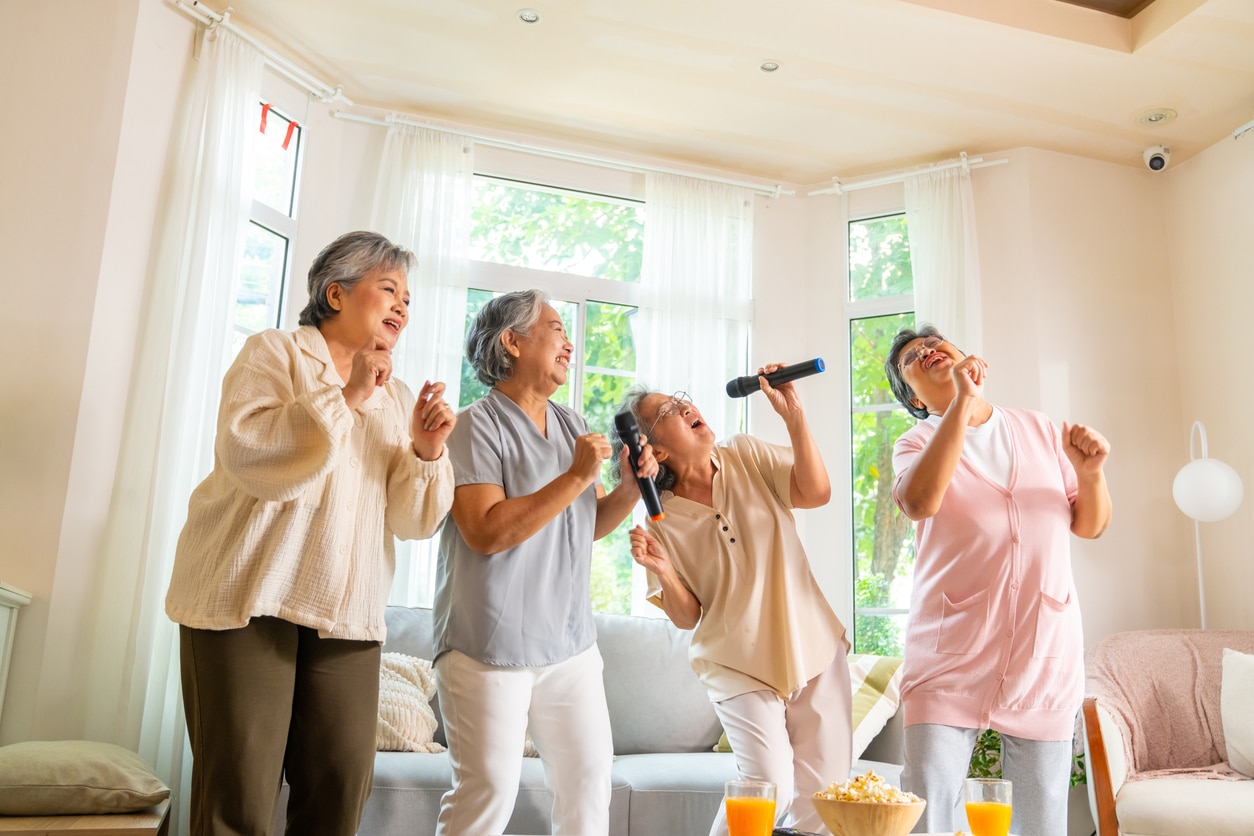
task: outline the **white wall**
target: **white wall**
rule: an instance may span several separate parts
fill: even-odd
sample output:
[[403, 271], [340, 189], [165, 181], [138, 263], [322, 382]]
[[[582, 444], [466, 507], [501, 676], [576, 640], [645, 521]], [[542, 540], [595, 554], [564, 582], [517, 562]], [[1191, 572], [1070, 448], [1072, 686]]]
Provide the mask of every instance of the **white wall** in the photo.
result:
[[[0, 741], [83, 735], [90, 701], [80, 674], [89, 648], [112, 647], [96, 666], [125, 665], [125, 634], [104, 641], [84, 634], [94, 589], [130, 579], [97, 577], [99, 545], [112, 491], [116, 456], [145, 290], [166, 277], [151, 259], [168, 206], [168, 171], [180, 117], [179, 102], [191, 70], [192, 24], [160, 0], [57, 3], [8, 0], [0, 4], [0, 71], [28, 81], [11, 86], [6, 131], [0, 131], [0, 244], [6, 254], [6, 304], [0, 312], [0, 342], [8, 357], [2, 391], [5, 433], [0, 434], [0, 521], [6, 534], [0, 579], [34, 593], [35, 601], [22, 612]], [[1164, 175], [1027, 149], [1006, 153], [1009, 164], [975, 171], [989, 360], [994, 364], [988, 394], [1000, 403], [1042, 409], [1054, 418], [1089, 422], [1110, 436], [1115, 450], [1108, 470], [1116, 509], [1113, 527], [1100, 541], [1075, 543], [1075, 561], [1089, 642], [1116, 629], [1196, 624], [1191, 527], [1169, 498], [1171, 477], [1186, 458], [1188, 423], [1206, 419], [1213, 453], [1238, 467], [1254, 493], [1254, 444], [1240, 429], [1251, 399], [1240, 370], [1245, 331], [1236, 319], [1249, 309], [1254, 182], [1254, 141], [1228, 141]], [[849, 620], [847, 437], [847, 337], [844, 333], [842, 203], [839, 197], [758, 200], [754, 362], [825, 357], [830, 371], [805, 382], [804, 395], [837, 492], [831, 506], [800, 515], [816, 574], [842, 617]], [[383, 130], [333, 119], [322, 105], [304, 107], [308, 141], [293, 295], [303, 301], [303, 275], [316, 250], [349, 228], [367, 226], [376, 173], [372, 164]], [[1205, 528], [1213, 626], [1251, 628], [1250, 501], [1232, 520]], [[779, 427], [763, 403], [753, 403], [754, 430], [778, 438]], [[898, 201], [891, 190], [857, 199]]]
[[[1252, 362], [1250, 314], [1254, 307], [1254, 133], [1235, 140], [1229, 137], [1177, 167], [1165, 170], [1165, 235], [1173, 281], [1171, 299], [1175, 315], [1175, 340], [1166, 347], [1179, 361], [1182, 410], [1170, 428], [1169, 443], [1161, 452], [1169, 457], [1167, 468], [1172, 474], [1187, 461], [1191, 422], [1201, 420], [1206, 428], [1210, 455], [1235, 467], [1245, 484], [1245, 500], [1234, 516], [1225, 521], [1201, 524], [1208, 628], [1254, 630], [1254, 470], [1254, 441], [1248, 423], [1254, 408], [1250, 372]], [[1191, 526], [1181, 550], [1189, 563], [1179, 591], [1187, 617], [1194, 624], [1196, 578], [1193, 566], [1193, 540]], [[1147, 348], [1158, 341], [1149, 333], [1141, 341]]]

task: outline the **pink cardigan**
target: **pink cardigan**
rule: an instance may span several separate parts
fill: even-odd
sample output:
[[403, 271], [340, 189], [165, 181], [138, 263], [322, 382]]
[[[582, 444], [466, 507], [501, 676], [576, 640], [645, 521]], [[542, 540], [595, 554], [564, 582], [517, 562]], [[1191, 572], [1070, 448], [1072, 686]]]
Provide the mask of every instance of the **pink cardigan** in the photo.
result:
[[[1083, 656], [1080, 613], [1070, 566], [1070, 528], [1077, 487], [1075, 472], [1062, 450], [1060, 433], [1044, 415], [1032, 411], [1003, 409], [1014, 454], [1008, 487], [997, 485], [973, 467], [964, 454], [936, 515], [917, 524], [914, 581], [906, 633], [902, 685], [905, 724], [927, 723], [996, 730], [1031, 740], [1071, 740], [1083, 693]], [[894, 451], [894, 498], [900, 506], [901, 478], [935, 432], [933, 426], [921, 422], [898, 438]]]

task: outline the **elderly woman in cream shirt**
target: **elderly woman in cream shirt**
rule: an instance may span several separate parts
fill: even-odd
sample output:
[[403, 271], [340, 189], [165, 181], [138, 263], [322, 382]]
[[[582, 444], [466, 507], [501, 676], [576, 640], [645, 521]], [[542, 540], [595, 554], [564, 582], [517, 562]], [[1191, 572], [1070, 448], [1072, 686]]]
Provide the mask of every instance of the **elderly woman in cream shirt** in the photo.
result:
[[190, 824], [191, 834], [269, 833], [283, 777], [289, 785], [288, 831], [307, 835], [352, 836], [372, 784], [381, 641], [385, 634], [384, 612], [394, 568], [394, 538], [427, 538], [434, 533], [452, 503], [453, 475], [444, 444], [457, 419], [442, 397], [444, 384], [425, 382], [417, 398], [392, 373], [392, 350], [409, 319], [407, 277], [413, 255], [373, 232], [343, 234], [317, 256], [309, 270], [309, 300], [296, 331], [266, 330], [248, 339], [225, 377], [218, 418], [214, 469], [192, 494], [166, 601], [167, 614], [179, 624], [183, 696], [193, 757]]
[[[631, 531], [632, 556], [649, 571], [649, 600], [661, 607], [679, 628], [694, 629], [690, 654], [693, 669], [707, 689], [731, 745], [741, 777], [776, 784], [777, 820], [806, 831], [826, 832], [808, 797], [849, 774], [851, 762], [851, 692], [845, 631], [817, 585], [796, 529], [791, 509], [823, 506], [830, 497], [830, 482], [792, 382], [773, 387], [762, 378], [761, 389], [784, 422], [792, 445], [784, 448], [741, 434], [719, 444], [697, 407], [685, 396], [635, 390], [625, 403], [648, 438], [659, 466], [658, 484], [666, 519]], [[710, 835], [727, 834], [725, 812], [721, 806]], [[764, 375], [781, 367], [772, 363], [759, 372]]]

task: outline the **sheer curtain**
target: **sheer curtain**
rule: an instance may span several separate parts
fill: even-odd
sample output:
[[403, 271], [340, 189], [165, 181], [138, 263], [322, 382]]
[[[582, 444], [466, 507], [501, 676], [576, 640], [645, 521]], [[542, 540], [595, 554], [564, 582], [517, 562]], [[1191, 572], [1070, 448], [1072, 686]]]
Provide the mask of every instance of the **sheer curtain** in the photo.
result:
[[905, 180], [905, 204], [909, 230], [914, 287], [916, 323], [932, 323], [964, 352], [979, 354], [982, 350], [982, 328], [978, 255], [974, 201], [969, 168], [964, 166], [913, 175]]
[[190, 491], [210, 470], [221, 381], [230, 359], [232, 317], [250, 190], [250, 136], [256, 130], [264, 59], [255, 49], [231, 33], [221, 30], [205, 34], [183, 147], [174, 172], [170, 214], [162, 231], [149, 288], [140, 345], [100, 563], [101, 582], [88, 623], [92, 636], [88, 680], [87, 734], [96, 739], [113, 739], [138, 751], [174, 791], [173, 832], [185, 832], [191, 768], [180, 692], [177, 627], [165, 615], [163, 604]]
[[717, 435], [722, 438], [742, 428], [744, 400], [727, 398], [725, 384], [729, 379], [746, 373], [748, 337], [752, 311], [753, 198], [747, 189], [682, 176], [651, 173], [646, 176], [646, 216], [637, 341], [637, 378], [642, 384], [666, 392], [685, 390], [690, 394]]
[[[417, 395], [426, 380], [441, 380], [447, 385], [446, 400], [455, 406], [458, 401], [467, 292], [473, 172], [473, 144], [465, 136], [396, 124], [389, 128], [382, 155], [372, 218], [372, 228], [416, 252], [418, 265], [409, 277], [411, 319], [396, 350], [396, 373]], [[410, 606], [430, 604], [433, 592], [436, 537], [426, 541], [397, 542], [397, 565], [390, 603]]]

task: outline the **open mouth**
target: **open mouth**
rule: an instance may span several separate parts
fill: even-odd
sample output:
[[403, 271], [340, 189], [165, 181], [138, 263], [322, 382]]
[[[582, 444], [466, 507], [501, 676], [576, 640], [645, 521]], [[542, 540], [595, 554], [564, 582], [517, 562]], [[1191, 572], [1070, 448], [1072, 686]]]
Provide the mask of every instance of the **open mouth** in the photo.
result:
[[923, 363], [924, 368], [929, 369], [934, 367], [948, 358], [946, 355], [937, 352], [925, 359]]
[[397, 320], [391, 319], [385, 319], [383, 324], [394, 332], [399, 333], [401, 329], [401, 324]]

